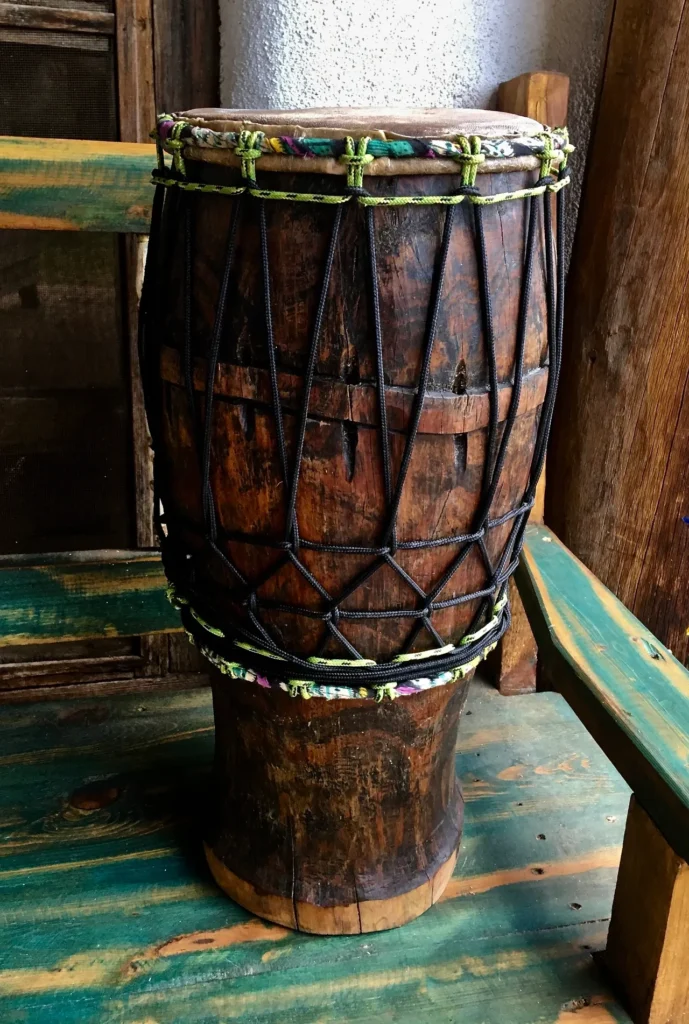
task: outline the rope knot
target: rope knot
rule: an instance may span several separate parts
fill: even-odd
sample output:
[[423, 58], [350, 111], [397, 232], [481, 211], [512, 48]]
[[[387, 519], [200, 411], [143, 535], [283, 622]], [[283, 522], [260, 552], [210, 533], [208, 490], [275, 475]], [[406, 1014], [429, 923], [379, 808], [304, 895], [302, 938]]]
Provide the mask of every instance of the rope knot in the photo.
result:
[[555, 129], [555, 132], [563, 137], [564, 141], [561, 150], [563, 157], [558, 169], [560, 178], [563, 176], [568, 163], [569, 155], [574, 152], [576, 147], [570, 143], [569, 130], [565, 126]]
[[187, 128], [186, 122], [175, 122], [166, 141], [166, 148], [173, 153], [173, 167], [181, 176], [186, 177], [186, 169], [183, 154], [185, 143], [181, 136], [182, 132]]
[[256, 172], [255, 163], [262, 155], [261, 145], [264, 138], [264, 132], [243, 130], [239, 133], [234, 154], [241, 159], [241, 169], [242, 177], [254, 186], [256, 182]]
[[541, 133], [537, 137], [543, 140], [543, 148], [541, 156], [540, 179], [549, 178], [552, 173], [552, 166], [556, 151], [554, 144], [552, 133], [548, 128]]
[[356, 147], [353, 137], [345, 137], [345, 152], [341, 155], [340, 160], [347, 164], [347, 185], [349, 189], [361, 189], [363, 185], [363, 176], [365, 166], [372, 162], [374, 157], [366, 152], [370, 137], [363, 137], [357, 140]]
[[376, 703], [381, 703], [387, 696], [390, 700], [394, 700], [397, 696], [396, 687], [398, 683], [392, 681], [374, 687], [376, 694]]
[[171, 605], [179, 612], [183, 606], [189, 604], [188, 600], [181, 594], [179, 592], [173, 583], [169, 582], [166, 588], [166, 596]]
[[338, 607], [332, 607], [329, 611], [325, 613], [324, 619], [326, 623], [332, 623], [336, 628], [339, 624], [340, 618], [340, 613]]
[[468, 137], [459, 135], [456, 141], [460, 151], [454, 157], [462, 166], [462, 186], [474, 188], [478, 167], [485, 161], [485, 156], [481, 151], [481, 138], [475, 135]]
[[287, 681], [291, 698], [300, 696], [304, 699], [310, 699], [312, 696], [312, 689], [313, 685], [312, 681], [293, 679]]

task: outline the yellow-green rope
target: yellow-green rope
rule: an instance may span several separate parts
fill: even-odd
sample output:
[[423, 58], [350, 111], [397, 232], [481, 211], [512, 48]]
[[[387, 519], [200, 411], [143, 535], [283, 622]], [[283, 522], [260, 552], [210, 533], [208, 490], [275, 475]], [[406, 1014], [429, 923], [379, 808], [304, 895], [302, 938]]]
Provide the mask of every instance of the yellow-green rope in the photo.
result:
[[362, 137], [356, 143], [352, 137], [345, 137], [345, 151], [339, 160], [347, 165], [347, 187], [358, 189], [363, 188], [363, 177], [365, 166], [374, 160], [373, 155], [367, 153], [367, 147], [370, 140], [369, 137]]
[[478, 166], [485, 161], [485, 155], [481, 153], [481, 138], [474, 135], [469, 137], [458, 136], [456, 141], [461, 151], [452, 157], [462, 165], [462, 186], [474, 187], [477, 173]]
[[334, 195], [315, 193], [298, 193], [259, 189], [248, 186], [231, 186], [208, 184], [163, 177], [154, 172], [151, 183], [168, 187], [175, 187], [188, 191], [234, 196], [238, 196], [245, 193], [255, 198], [323, 204], [343, 204], [353, 199], [362, 206], [400, 207], [405, 206], [457, 205], [465, 201], [477, 205], [492, 205], [497, 203], [543, 195], [547, 191], [555, 194], [570, 183], [570, 177], [567, 176], [557, 181], [510, 192], [482, 196], [468, 195], [402, 196], [387, 197], [352, 195]]
[[188, 191], [198, 191], [208, 193], [215, 193], [225, 195], [239, 195], [245, 193], [247, 190], [245, 186], [223, 186], [186, 181], [170, 178], [166, 178], [153, 173], [152, 179], [152, 183], [156, 185], [161, 185], [165, 187], [176, 187]]
[[297, 193], [252, 188], [248, 188], [246, 192], [255, 198], [273, 200], [283, 200], [301, 202], [332, 204], [341, 204], [347, 202], [351, 197], [347, 195], [340, 195]]
[[[189, 603], [170, 582], [166, 589], [166, 595], [171, 604], [178, 610], [186, 605], [195, 620], [210, 634], [224, 638], [224, 632], [208, 623]], [[455, 645], [450, 644], [431, 650], [399, 655], [392, 660], [399, 664], [416, 661], [426, 662], [455, 650]], [[234, 675], [237, 670], [245, 671], [239, 663], [221, 656], [203, 644], [199, 647], [202, 654], [224, 674]], [[506, 594], [493, 607], [491, 620], [482, 628], [471, 634], [467, 634], [460, 642], [459, 646], [464, 646], [474, 642], [489, 632], [496, 624], [507, 602]], [[486, 646], [475, 658], [451, 670], [453, 680], [464, 679], [497, 646], [497, 642]], [[376, 666], [376, 661], [369, 659], [334, 659], [312, 656], [307, 660], [315, 665], [348, 666]], [[307, 700], [313, 695], [314, 681], [292, 678], [286, 681], [291, 696], [299, 696]], [[382, 684], [373, 684], [371, 688], [376, 692], [376, 702], [381, 702], [386, 697], [392, 700], [398, 696], [396, 688], [398, 683], [393, 680]], [[279, 661], [286, 660], [279, 655], [246, 642], [234, 639], [234, 645], [249, 652]], [[196, 646], [194, 635], [187, 631], [188, 640]]]

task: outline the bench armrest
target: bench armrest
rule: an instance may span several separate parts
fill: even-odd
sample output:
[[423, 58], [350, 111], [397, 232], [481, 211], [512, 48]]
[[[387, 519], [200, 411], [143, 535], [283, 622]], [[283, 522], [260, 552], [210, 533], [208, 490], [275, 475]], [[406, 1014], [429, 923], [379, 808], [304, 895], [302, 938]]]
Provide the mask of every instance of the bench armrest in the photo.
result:
[[166, 581], [159, 553], [110, 551], [61, 554], [0, 559], [0, 648], [7, 646], [182, 631], [179, 615], [166, 599]]
[[148, 233], [154, 192], [151, 183], [151, 173], [157, 162], [155, 146], [151, 144], [10, 137], [0, 137], [0, 228], [71, 230]]
[[678, 854], [689, 860], [689, 672], [581, 562], [544, 526], [529, 526], [516, 579], [549, 681], [565, 698], [624, 778]]

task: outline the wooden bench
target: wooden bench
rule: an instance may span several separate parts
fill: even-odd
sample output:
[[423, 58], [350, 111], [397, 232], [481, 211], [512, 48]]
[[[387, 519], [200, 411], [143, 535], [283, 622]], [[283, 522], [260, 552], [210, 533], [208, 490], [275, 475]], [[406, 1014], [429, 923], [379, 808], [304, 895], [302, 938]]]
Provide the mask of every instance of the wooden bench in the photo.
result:
[[[378, 935], [324, 939], [298, 935], [250, 918], [212, 886], [200, 855], [198, 814], [207, 785], [212, 749], [212, 714], [207, 690], [164, 695], [94, 696], [87, 703], [57, 702], [3, 709], [0, 793], [0, 998], [5, 1004], [0, 1020], [38, 1022], [116, 1021], [120, 1024], [225, 1021], [310, 1023], [316, 1020], [533, 1024], [539, 1022], [689, 1021], [689, 672], [543, 527], [529, 527], [518, 583], [549, 682], [557, 692], [505, 700], [477, 682], [457, 750], [468, 801], [466, 833], [456, 872], [442, 903], [402, 930]], [[178, 631], [177, 616], [165, 602], [162, 571], [155, 551], [0, 560], [0, 645]], [[151, 200], [146, 180], [154, 158], [152, 146], [0, 139], [0, 226], [143, 232]], [[633, 793], [612, 912], [611, 907], [630, 788]], [[586, 728], [578, 726], [562, 695]], [[591, 953], [605, 950], [596, 967]]]
[[606, 967], [617, 979], [636, 1020], [657, 1023], [689, 1020], [689, 746], [689, 673], [657, 639], [568, 550], [549, 529], [531, 526], [518, 575], [518, 584], [550, 683], [560, 692], [633, 790], [605, 958]]

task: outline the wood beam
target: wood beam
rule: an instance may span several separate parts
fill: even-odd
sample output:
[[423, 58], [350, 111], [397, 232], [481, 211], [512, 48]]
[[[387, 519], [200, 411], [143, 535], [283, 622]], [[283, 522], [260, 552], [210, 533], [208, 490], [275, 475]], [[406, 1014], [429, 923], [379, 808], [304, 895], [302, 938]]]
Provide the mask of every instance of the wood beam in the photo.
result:
[[636, 1024], [681, 1024], [689, 1018], [689, 864], [677, 854], [636, 799], [632, 797], [627, 823], [606, 949], [602, 961], [625, 994], [626, 1002]]
[[55, 230], [81, 230], [142, 233], [148, 231], [153, 195], [149, 174], [157, 161], [153, 144], [140, 144], [74, 140], [40, 139], [24, 137], [0, 137], [0, 228]]
[[[513, 695], [533, 692], [537, 686], [537, 647], [515, 582], [511, 579], [509, 583], [509, 596], [512, 613], [512, 622], [509, 632], [499, 643], [487, 666], [493, 681], [503, 695]], [[569, 93], [569, 77], [555, 71], [537, 71], [520, 75], [500, 85], [498, 93], [498, 108], [503, 111], [528, 116], [546, 125], [561, 126], [566, 125]], [[538, 484], [533, 508], [529, 517], [532, 523], [543, 523], [546, 476], [544, 470]]]
[[93, 557], [56, 555], [27, 558], [9, 565], [4, 558], [0, 564], [0, 647], [157, 633], [181, 632], [179, 615], [165, 598], [166, 581], [160, 558], [156, 553], [124, 552], [93, 552]]
[[645, 807], [652, 808], [654, 820], [678, 854], [689, 861], [689, 775], [685, 767], [689, 761], [689, 672], [546, 527], [528, 526], [517, 582], [539, 647], [539, 656], [555, 689], [562, 694]]

